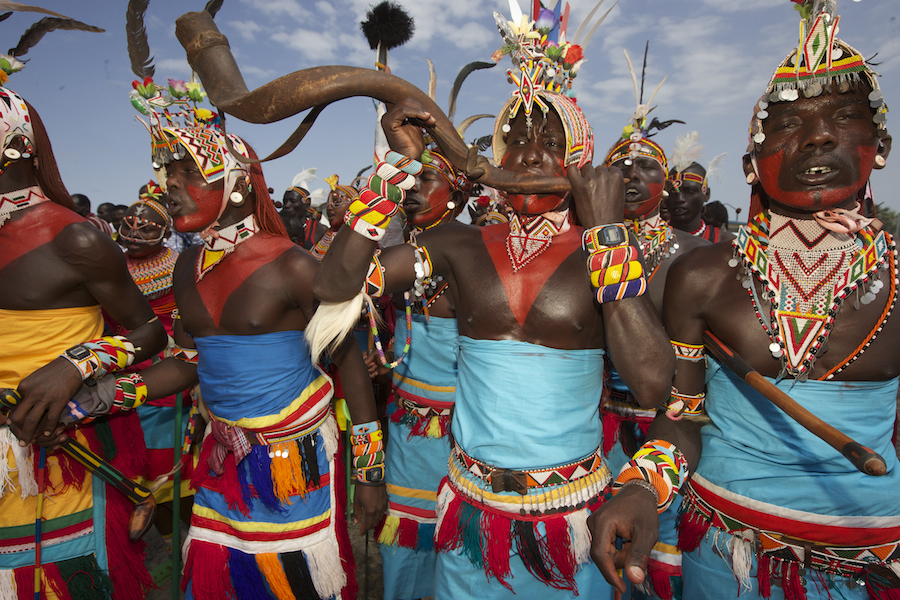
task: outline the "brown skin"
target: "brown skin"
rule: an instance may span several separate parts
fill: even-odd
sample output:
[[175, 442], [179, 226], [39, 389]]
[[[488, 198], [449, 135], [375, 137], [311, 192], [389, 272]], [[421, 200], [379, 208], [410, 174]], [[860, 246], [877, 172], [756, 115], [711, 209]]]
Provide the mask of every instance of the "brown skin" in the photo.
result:
[[[160, 241], [155, 243], [146, 243], [127, 241], [121, 237], [122, 232], [130, 238], [151, 239], [156, 239], [165, 228], [166, 224], [162, 216], [155, 211], [144, 207], [139, 217], [151, 221], [156, 225], [147, 225], [135, 231], [123, 220], [120, 227], [119, 243], [125, 250], [127, 255], [134, 259], [148, 258], [162, 251], [164, 240], [168, 234]], [[130, 206], [125, 216], [130, 217], [135, 215], [140, 206]]]
[[330, 224], [330, 228], [335, 231], [339, 229], [343, 223], [343, 217], [350, 205], [351, 201], [350, 197], [345, 193], [336, 189], [331, 191], [328, 197], [326, 207], [326, 217]]
[[[673, 263], [671, 282], [665, 292], [664, 323], [673, 340], [700, 345], [704, 330], [710, 330], [764, 376], [776, 377], [781, 367], [768, 351], [769, 339], [758, 322], [748, 294], [735, 277], [736, 270], [726, 264], [733, 254], [730, 245], [721, 243], [699, 249]], [[868, 109], [868, 119], [856, 118], [859, 91], [770, 105], [764, 128], [767, 137], [760, 150], [762, 155], [772, 150], [771, 143], [786, 151], [779, 179], [789, 182], [793, 192], [822, 191], [843, 185], [840, 176], [825, 184], [810, 181], [806, 188], [797, 187], [795, 173], [804, 171], [812, 158], [858, 170], [860, 145], [870, 147], [886, 158], [890, 150], [890, 137], [881, 146]], [[643, 581], [650, 551], [656, 539], [658, 521], [651, 493], [637, 487], [622, 492], [603, 508], [594, 522], [593, 535], [606, 540], [605, 549], [594, 547], [593, 558], [608, 581], [624, 592], [626, 586], [614, 570], [625, 566], [627, 576], [634, 584]], [[819, 378], [854, 352], [866, 335], [874, 328], [889, 299], [883, 292], [870, 305], [862, 305], [858, 311], [845, 307], [836, 320], [829, 341], [829, 350], [816, 361], [810, 379]], [[900, 319], [889, 319], [880, 335], [858, 360], [834, 378], [839, 381], [884, 381], [900, 374], [897, 356], [900, 351]], [[655, 420], [648, 436], [669, 441], [683, 451], [693, 473], [701, 454], [700, 426], [686, 420], [676, 422], [662, 416]], [[674, 382], [679, 391], [690, 395], [704, 390], [704, 370], [701, 363], [679, 362]], [[771, 210], [794, 218], [812, 219], [811, 211], [772, 202]], [[612, 543], [617, 535], [633, 541], [625, 551], [616, 552]], [[851, 207], [856, 198], [855, 191], [839, 204]], [[860, 398], [848, 410], [863, 409], [865, 398]], [[790, 114], [788, 125], [771, 115]], [[745, 161], [748, 174], [752, 170], [748, 156]], [[761, 309], [768, 315], [769, 308], [766, 304]]]
[[[228, 258], [214, 268], [223, 273], [234, 272], [236, 276], [246, 273], [248, 261], [266, 261], [251, 272], [226, 300], [217, 326], [200, 295], [201, 288], [209, 285], [209, 277], [196, 283], [194, 269], [199, 248], [190, 248], [180, 256], [173, 275], [173, 287], [181, 318], [176, 329], [176, 342], [185, 347], [193, 347], [193, 342], [183, 331], [188, 330], [191, 336], [230, 335], [251, 335], [279, 331], [304, 330], [313, 314], [317, 303], [311, 292], [313, 278], [319, 265], [308, 252], [295, 245], [285, 249], [271, 239], [276, 237], [262, 231], [239, 246]], [[350, 339], [332, 353], [332, 359], [339, 369], [352, 420], [361, 423], [376, 420], [377, 415], [369, 377], [354, 340]], [[190, 158], [168, 164], [167, 192], [169, 212], [175, 218], [198, 212], [197, 202], [188, 194], [188, 186], [222, 192], [224, 184], [221, 180], [210, 185], [203, 180]], [[355, 518], [364, 532], [376, 525], [387, 506], [385, 487], [358, 486], [354, 502]], [[220, 228], [239, 222], [254, 211], [255, 198], [242, 178], [235, 189], [247, 199], [239, 206], [229, 203], [219, 220]], [[171, 361], [163, 361], [143, 373], [153, 397], [170, 393], [171, 383], [158, 392], [150, 384], [159, 381], [150, 370]], [[173, 374], [170, 369], [163, 377]]]
[[[159, 321], [148, 322], [155, 317], [152, 309], [132, 280], [126, 266], [123, 254], [112, 239], [71, 212], [72, 221], [51, 241], [34, 249], [0, 269], [0, 278], [5, 283], [0, 288], [0, 308], [11, 310], [40, 310], [100, 305], [119, 323], [129, 330], [128, 338], [136, 347], [135, 362], [140, 362], [158, 353], [165, 345], [166, 333]], [[76, 367], [64, 358], [57, 358], [22, 380], [18, 388], [23, 400], [6, 421], [22, 446], [34, 442], [54, 445], [66, 439], [58, 423], [65, 405], [82, 385], [81, 376]], [[37, 184], [34, 176], [35, 158], [17, 160], [0, 177], [0, 193], [18, 190]], [[6, 242], [4, 234], [13, 234], [16, 224], [31, 212], [44, 210], [45, 204], [15, 212], [0, 231], [0, 250]]]
[[[294, 190], [290, 189], [284, 193], [283, 200], [283, 211], [288, 211], [296, 215], [299, 220], [304, 227], [307, 221], [310, 217], [311, 209], [308, 195], [304, 195]], [[316, 223], [312, 243], [307, 245], [302, 239], [299, 243], [307, 250], [311, 249], [314, 244], [319, 241], [327, 230], [327, 227], [321, 223]]]
[[[417, 236], [419, 244], [428, 246], [435, 272], [447, 280], [455, 305], [460, 334], [477, 339], [514, 339], [561, 349], [609, 348], [610, 355], [643, 406], [655, 406], [668, 395], [674, 359], [665, 334], [659, 326], [655, 310], [646, 298], [633, 298], [597, 307], [585, 268], [586, 255], [579, 247], [552, 273], [520, 326], [511, 311], [501, 282], [482, 239], [481, 228], [453, 222]], [[363, 280], [376, 243], [360, 235], [342, 230], [335, 240], [314, 283], [314, 293], [323, 300], [342, 302], [356, 295]], [[586, 227], [622, 221], [622, 180], [619, 171], [587, 166], [580, 170], [573, 166], [567, 170], [579, 216]], [[432, 127], [435, 119], [416, 102], [409, 100], [394, 106], [383, 118], [385, 131], [407, 132], [406, 142], [395, 149], [410, 156], [421, 154], [419, 126]], [[526, 144], [515, 147], [515, 155], [506, 161], [508, 171], [555, 171], [566, 147], [549, 147], [543, 128]], [[386, 291], [401, 291], [413, 285], [415, 259], [410, 245], [387, 248], [380, 257], [386, 270]], [[554, 113], [546, 132], [555, 135], [562, 126]], [[651, 375], [642, 367], [648, 360], [659, 366]], [[539, 256], [531, 262], [542, 264]]]
[[[704, 194], [702, 184], [692, 181], [682, 181], [680, 187], [666, 186], [669, 193], [667, 204], [670, 214], [670, 222], [675, 229], [690, 232], [697, 231], [702, 225], [701, 215], [704, 204], [710, 199], [710, 191], [708, 186]], [[707, 171], [698, 163], [693, 163], [683, 171], [705, 177]], [[670, 176], [674, 177], [675, 173], [674, 169], [670, 171]]]

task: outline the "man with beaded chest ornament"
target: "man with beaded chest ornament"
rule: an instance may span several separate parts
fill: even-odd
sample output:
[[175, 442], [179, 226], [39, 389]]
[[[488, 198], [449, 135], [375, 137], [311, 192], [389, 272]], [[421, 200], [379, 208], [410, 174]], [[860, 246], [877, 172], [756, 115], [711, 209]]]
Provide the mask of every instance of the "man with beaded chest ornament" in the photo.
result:
[[[148, 95], [140, 106], [147, 109], [155, 169], [176, 228], [182, 231], [200, 231], [205, 243], [180, 254], [172, 280], [179, 312], [174, 334], [181, 353], [192, 356], [211, 420], [191, 486], [197, 489], [185, 553], [182, 586], [192, 598], [257, 598], [271, 591], [279, 597], [355, 597], [354, 565], [341, 504], [343, 481], [337, 450], [337, 428], [330, 407], [333, 381], [311, 362], [303, 332], [316, 307], [310, 284], [319, 264], [309, 253], [287, 239], [258, 164], [248, 164], [256, 155], [238, 136], [225, 135], [170, 91]], [[383, 484], [383, 456], [372, 390], [362, 358], [352, 340], [333, 351], [353, 421], [370, 427], [354, 436], [368, 469], [360, 469], [356, 497], [364, 530], [377, 523], [386, 502]], [[151, 398], [162, 377], [162, 362], [143, 373]], [[164, 126], [179, 107], [185, 122], [181, 127]]]
[[[38, 448], [63, 442], [61, 420], [78, 421], [66, 410], [83, 381], [93, 384], [104, 375], [155, 355], [165, 345], [165, 331], [128, 273], [124, 256], [114, 241], [74, 212], [74, 205], [61, 181], [51, 145], [39, 115], [23, 98], [11, 90], [0, 87], [0, 122], [3, 132], [0, 161], [0, 325], [0, 387], [18, 389], [23, 401], [8, 415], [0, 416], [0, 588], [20, 597], [50, 592], [52, 597], [89, 584], [96, 598], [141, 597], [153, 583], [143, 564], [143, 545], [128, 541], [129, 501], [58, 449]], [[137, 417], [129, 414], [65, 432], [81, 444], [98, 448], [100, 430], [119, 442], [133, 431]], [[126, 335], [104, 337], [101, 307], [129, 330]], [[128, 445], [118, 445], [117, 467], [125, 460], [140, 462], [130, 451], [142, 445], [142, 440], [128, 439]]]
[[[896, 299], [896, 255], [893, 240], [859, 214], [857, 199], [873, 168], [884, 167], [892, 143], [885, 126], [886, 108], [874, 73], [858, 51], [834, 37], [838, 19], [833, 1], [796, 3], [802, 19], [800, 44], [780, 65], [753, 113], [745, 170], [752, 189], [751, 218], [730, 248], [723, 243], [700, 249], [674, 264], [663, 317], [679, 361], [673, 392], [704, 397], [710, 423], [701, 430], [697, 422], [656, 418], [649, 435], [661, 444], [675, 444], [687, 457], [693, 476], [685, 491], [679, 526], [679, 546], [683, 551], [684, 597], [700, 600], [735, 596], [740, 591], [788, 600], [833, 598], [895, 599], [900, 582], [900, 501], [897, 494], [900, 470], [891, 439], [896, 410], [898, 322], [889, 318]], [[759, 393], [703, 353], [707, 329], [804, 408], [886, 459], [886, 474], [877, 477], [859, 472], [837, 451], [786, 416]], [[646, 556], [655, 534], [656, 516], [633, 500], [613, 499], [594, 531], [605, 543], [593, 556], [609, 580], [622, 584], [612, 568], [615, 561], [633, 582], [643, 578]], [[664, 493], [658, 475], [666, 466], [651, 453], [643, 451], [620, 474], [616, 486], [651, 499]], [[633, 540], [628, 554], [616, 553], [611, 543], [617, 533]]]
[[[421, 164], [391, 153], [361, 194], [362, 206], [352, 206], [316, 280], [316, 294], [338, 304], [352, 298], [365, 278], [369, 294], [378, 294], [372, 273], [383, 274], [381, 288], [400, 292], [427, 276], [442, 275], [454, 303], [460, 336], [449, 472], [437, 495], [438, 513], [435, 541], [438, 551], [434, 598], [588, 597], [609, 599], [613, 592], [588, 561], [590, 540], [585, 519], [604, 501], [610, 474], [603, 459], [597, 390], [601, 388], [606, 347], [644, 405], [657, 405], [666, 395], [674, 361], [652, 306], [644, 294], [646, 287], [636, 242], [622, 221], [622, 184], [619, 172], [591, 166], [593, 136], [582, 112], [568, 95], [579, 48], [565, 41], [552, 48], [521, 12], [510, 22], [494, 14], [517, 69], [510, 72], [519, 86], [497, 118], [493, 140], [495, 162], [525, 178], [567, 175], [572, 193], [508, 194], [517, 211], [510, 223], [481, 227], [452, 222], [416, 236], [416, 244], [387, 248], [370, 264], [376, 240], [395, 209], [386, 197], [402, 198], [388, 182], [408, 189]], [[421, 125], [428, 130], [436, 121], [415, 102], [397, 104], [381, 121], [386, 131], [395, 131], [394, 150], [416, 158], [422, 154]], [[574, 200], [583, 229], [570, 221], [568, 209]], [[642, 369], [647, 359], [660, 366], [651, 374]]]
[[[672, 227], [660, 215], [661, 204], [665, 201], [668, 163], [664, 150], [653, 138], [655, 133], [678, 121], [659, 122], [655, 117], [648, 125], [647, 117], [656, 94], [666, 79], [660, 83], [645, 104], [643, 84], [639, 84], [629, 56], [625, 51], [634, 86], [636, 109], [622, 135], [607, 153], [606, 164], [620, 169], [629, 182], [625, 184], [624, 201], [626, 224], [634, 231], [641, 243], [642, 256], [648, 275], [648, 292], [658, 315], [663, 313], [663, 293], [674, 259], [698, 247], [707, 246], [708, 242]], [[604, 451], [611, 470], [617, 472], [645, 440], [646, 433], [656, 414], [656, 407], [644, 408], [634, 398], [614, 367], [609, 366], [601, 411], [604, 427]], [[642, 587], [633, 591], [635, 598], [656, 597], [671, 600], [681, 584], [680, 554], [675, 549], [674, 516], [661, 525], [662, 535], [650, 558], [650, 578]], [[669, 411], [675, 417], [680, 417], [684, 409], [681, 403]]]

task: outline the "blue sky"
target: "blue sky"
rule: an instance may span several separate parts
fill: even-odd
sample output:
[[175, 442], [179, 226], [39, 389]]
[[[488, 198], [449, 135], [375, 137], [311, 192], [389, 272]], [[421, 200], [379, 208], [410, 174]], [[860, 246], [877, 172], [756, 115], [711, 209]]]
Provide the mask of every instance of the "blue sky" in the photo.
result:
[[[713, 198], [747, 211], [749, 190], [740, 167], [751, 110], [776, 66], [797, 42], [798, 20], [789, 0], [621, 0], [586, 48], [586, 61], [576, 81], [579, 103], [594, 128], [599, 162], [635, 108], [634, 94], [622, 47], [639, 63], [646, 40], [651, 40], [647, 84], [652, 89], [666, 74], [669, 78], [655, 99], [655, 117], [687, 121], [659, 133], [656, 139], [670, 152], [677, 136], [697, 129], [706, 148], [701, 163], [727, 151], [721, 183], [712, 182]], [[89, 195], [95, 208], [101, 202], [129, 204], [136, 199], [138, 188], [151, 177], [149, 138], [127, 98], [133, 81], [125, 44], [125, 0], [41, 0], [40, 5], [107, 30], [103, 34], [53, 31], [28, 53], [29, 65], [7, 83], [38, 109], [48, 130], [68, 190]], [[331, 64], [373, 67], [375, 58], [358, 26], [372, 0], [226, 0], [215, 21], [226, 36], [250, 89], [298, 69]], [[428, 81], [427, 56], [436, 64], [438, 105], [446, 109], [453, 80], [464, 63], [488, 58], [501, 44], [491, 12], [509, 15], [508, 0], [398, 0], [416, 20], [416, 31], [411, 41], [390, 53], [392, 72], [426, 90]], [[277, 199], [299, 170], [317, 166], [321, 178], [337, 172], [345, 183], [371, 161], [375, 111], [369, 99], [350, 99], [327, 108], [300, 147], [290, 155], [264, 165], [265, 176]], [[875, 55], [887, 104], [900, 112], [900, 3], [893, 0], [840, 1], [840, 37], [869, 57]], [[201, 10], [205, 0], [152, 0], [145, 18], [158, 81], [189, 78], [190, 71], [174, 32], [174, 19], [187, 10]], [[479, 113], [496, 113], [512, 90], [504, 75], [510, 60], [504, 59], [496, 68], [473, 73], [463, 86], [455, 120]], [[229, 130], [245, 137], [262, 155], [271, 152], [291, 133], [303, 116], [263, 127], [229, 120]], [[872, 179], [876, 200], [900, 211], [900, 149]], [[0, 25], [10, 48], [39, 14], [15, 13]], [[593, 0], [572, 0], [570, 32], [594, 5]], [[466, 140], [491, 133], [492, 123], [485, 119], [468, 129]], [[900, 117], [888, 118], [889, 129], [900, 133]]]

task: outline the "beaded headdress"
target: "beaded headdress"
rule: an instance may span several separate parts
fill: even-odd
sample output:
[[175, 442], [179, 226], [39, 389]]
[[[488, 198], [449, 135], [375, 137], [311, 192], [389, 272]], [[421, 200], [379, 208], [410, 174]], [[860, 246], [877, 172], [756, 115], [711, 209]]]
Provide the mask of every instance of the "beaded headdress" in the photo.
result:
[[711, 160], [709, 164], [704, 170], [704, 175], [685, 171], [697, 162], [704, 148], [700, 141], [700, 134], [696, 130], [677, 138], [671, 155], [670, 162], [672, 169], [668, 179], [677, 190], [686, 181], [691, 181], [699, 184], [704, 195], [708, 192], [710, 178], [714, 176], [718, 177], [718, 169], [726, 154], [722, 153]]
[[322, 180], [328, 183], [332, 191], [339, 191], [348, 196], [351, 201], [359, 198], [360, 192], [355, 187], [339, 184], [339, 176], [335, 174]]
[[[119, 238], [128, 241], [149, 244], [155, 244], [161, 242], [172, 227], [172, 220], [166, 209], [160, 202], [149, 195], [149, 185], [147, 194], [142, 194], [139, 200], [130, 206], [136, 207], [133, 215], [128, 215], [123, 218], [119, 228]], [[143, 216], [146, 209], [157, 214], [162, 218], [164, 223], [161, 227], [159, 233], [156, 238], [149, 239], [141, 238], [135, 235], [140, 230], [149, 227], [160, 227], [160, 225]], [[124, 227], [131, 229], [132, 235], [124, 234]]]
[[806, 98], [815, 97], [835, 89], [842, 93], [849, 91], [852, 85], [859, 82], [865, 82], [871, 89], [869, 96], [870, 105], [876, 112], [873, 118], [881, 138], [887, 135], [886, 121], [888, 108], [884, 101], [877, 79], [878, 75], [859, 52], [836, 37], [840, 16], [836, 15], [836, 0], [792, 0], [801, 17], [799, 45], [792, 50], [775, 71], [763, 95], [755, 107], [750, 126], [751, 150], [765, 140], [763, 122], [768, 116], [767, 108], [770, 103], [795, 101], [802, 96]]
[[516, 0], [510, 0], [512, 21], [507, 21], [498, 12], [494, 13], [495, 20], [505, 44], [492, 57], [498, 62], [503, 55], [510, 55], [514, 68], [507, 71], [508, 79], [517, 87], [496, 119], [493, 137], [494, 162], [499, 165], [506, 151], [503, 135], [509, 131], [511, 122], [521, 111], [525, 114], [527, 130], [530, 134], [532, 115], [536, 106], [545, 116], [552, 107], [560, 118], [566, 135], [566, 156], [564, 166], [575, 165], [580, 168], [592, 160], [594, 145], [593, 132], [584, 115], [575, 102], [572, 83], [584, 61], [584, 50], [593, 34], [616, 4], [606, 12], [581, 40], [587, 25], [604, 0], [599, 1], [585, 21], [578, 28], [571, 43], [566, 38], [569, 14], [569, 4], [563, 9], [559, 2], [554, 10], [543, 9], [537, 1], [532, 21], [523, 14]]
[[0, 87], [0, 125], [3, 131], [2, 145], [0, 143], [0, 150], [5, 151], [16, 138], [21, 137], [26, 140], [26, 147], [34, 147], [34, 134], [28, 109], [23, 99], [16, 92], [4, 87]]
[[661, 122], [656, 118], [648, 123], [647, 118], [650, 112], [657, 107], [651, 105], [657, 93], [665, 82], [667, 77], [663, 78], [657, 86], [647, 102], [643, 103], [644, 89], [644, 75], [646, 71], [649, 44], [645, 47], [644, 64], [640, 85], [627, 50], [623, 49], [633, 83], [636, 103], [636, 110], [629, 120], [629, 124], [624, 127], [622, 136], [612, 147], [608, 152], [605, 162], [606, 167], [622, 159], [630, 161], [642, 156], [655, 160], [661, 167], [664, 173], [668, 173], [668, 164], [665, 152], [662, 147], [650, 138], [655, 134], [654, 130], [658, 131], [664, 129], [674, 123], [685, 123], [679, 120], [672, 120]]

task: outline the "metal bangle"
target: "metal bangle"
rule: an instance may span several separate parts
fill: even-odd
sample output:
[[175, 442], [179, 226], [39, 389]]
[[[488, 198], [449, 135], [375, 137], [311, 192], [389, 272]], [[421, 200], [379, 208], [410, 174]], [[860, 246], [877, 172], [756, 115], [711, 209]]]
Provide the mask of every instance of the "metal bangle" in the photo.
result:
[[623, 484], [620, 491], [630, 486], [639, 486], [649, 491], [653, 494], [656, 499], [657, 507], [659, 504], [659, 494], [656, 488], [653, 484], [649, 482], [644, 479], [631, 479]]

